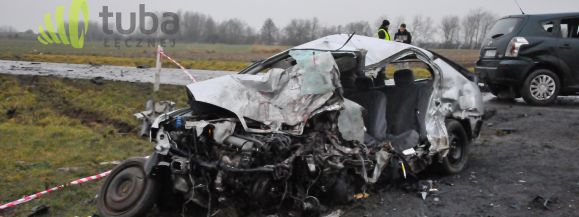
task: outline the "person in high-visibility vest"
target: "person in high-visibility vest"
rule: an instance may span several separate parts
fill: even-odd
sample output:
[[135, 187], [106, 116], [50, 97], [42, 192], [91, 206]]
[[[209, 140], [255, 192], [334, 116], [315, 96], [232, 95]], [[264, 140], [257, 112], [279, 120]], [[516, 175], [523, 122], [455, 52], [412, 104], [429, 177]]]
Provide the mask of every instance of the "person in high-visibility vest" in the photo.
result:
[[391, 41], [391, 39], [390, 35], [388, 31], [390, 23], [388, 20], [383, 20], [382, 24], [379, 29], [378, 32], [378, 37], [381, 39], [385, 39], [387, 41]]
[[[390, 23], [388, 20], [383, 20], [382, 24], [379, 28], [378, 33], [378, 37], [387, 41], [391, 41], [391, 39], [390, 35], [388, 31]], [[386, 66], [383, 66], [378, 72], [375, 79], [373, 80], [374, 82], [374, 86], [380, 87], [381, 86], [385, 86], [385, 80], [387, 80], [388, 79], [386, 73]]]

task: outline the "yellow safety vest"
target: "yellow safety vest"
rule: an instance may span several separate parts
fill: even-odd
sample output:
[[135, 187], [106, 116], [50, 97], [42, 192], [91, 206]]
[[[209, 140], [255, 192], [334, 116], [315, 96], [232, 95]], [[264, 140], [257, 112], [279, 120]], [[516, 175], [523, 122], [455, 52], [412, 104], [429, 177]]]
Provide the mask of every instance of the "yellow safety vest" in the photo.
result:
[[387, 30], [383, 29], [379, 29], [379, 32], [383, 31], [385, 34], [385, 40], [387, 41], [391, 41], [391, 39], [390, 35]]

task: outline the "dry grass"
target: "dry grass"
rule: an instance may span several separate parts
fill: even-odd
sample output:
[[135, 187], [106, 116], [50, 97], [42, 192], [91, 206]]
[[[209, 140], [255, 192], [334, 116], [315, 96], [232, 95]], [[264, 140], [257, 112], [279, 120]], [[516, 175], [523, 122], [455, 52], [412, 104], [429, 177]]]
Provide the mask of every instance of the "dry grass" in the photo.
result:
[[[180, 107], [185, 106], [186, 94], [177, 94], [186, 91], [183, 87], [164, 85], [158, 94], [150, 94], [151, 85], [122, 82], [106, 82], [102, 85], [97, 85], [85, 80], [75, 80], [38, 76], [20, 76], [0, 75], [0, 123], [0, 175], [0, 204], [65, 182], [111, 169], [110, 165], [105, 166], [98, 164], [107, 161], [122, 160], [134, 156], [143, 156], [150, 153], [152, 147], [147, 140], [136, 136], [138, 121], [131, 115], [144, 109], [144, 103], [149, 97], [176, 101]], [[4, 213], [0, 212], [0, 216], [26, 216], [32, 207], [43, 204], [51, 207], [49, 216], [91, 216], [95, 211], [95, 205], [92, 201], [99, 188], [99, 183], [88, 183], [81, 186], [71, 187], [36, 200]], [[73, 168], [68, 171], [59, 170], [59, 168]]]

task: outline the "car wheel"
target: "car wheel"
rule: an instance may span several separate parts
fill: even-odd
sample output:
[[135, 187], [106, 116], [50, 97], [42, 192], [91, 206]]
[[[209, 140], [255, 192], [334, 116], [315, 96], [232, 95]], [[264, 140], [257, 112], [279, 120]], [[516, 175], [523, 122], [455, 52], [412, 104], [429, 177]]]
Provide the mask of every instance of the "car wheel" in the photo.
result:
[[532, 105], [544, 106], [552, 104], [556, 100], [560, 90], [560, 81], [558, 76], [553, 72], [549, 70], [545, 69], [539, 69], [532, 72], [526, 79], [521, 91], [521, 94], [526, 102]]
[[117, 217], [144, 216], [153, 207], [157, 194], [157, 181], [153, 178], [146, 175], [143, 168], [146, 161], [144, 158], [133, 158], [123, 162], [114, 169], [104, 183], [97, 199], [97, 208], [101, 216], [106, 217]]
[[448, 134], [449, 144], [449, 150], [446, 156], [442, 160], [440, 166], [443, 173], [448, 174], [455, 174], [460, 172], [466, 167], [469, 157], [468, 155], [469, 151], [470, 142], [466, 132], [464, 128], [461, 123], [455, 120], [446, 120], [446, 126]]

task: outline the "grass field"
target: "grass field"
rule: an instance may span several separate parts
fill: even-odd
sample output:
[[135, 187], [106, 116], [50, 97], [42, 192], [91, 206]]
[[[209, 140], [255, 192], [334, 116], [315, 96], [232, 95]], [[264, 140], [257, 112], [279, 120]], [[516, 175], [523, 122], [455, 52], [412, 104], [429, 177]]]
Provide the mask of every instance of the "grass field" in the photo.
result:
[[[84, 49], [75, 49], [60, 45], [50, 45], [46, 46], [32, 40], [14, 39], [0, 39], [0, 59], [11, 60], [23, 60], [28, 61], [97, 64], [131, 66], [144, 66], [153, 67], [155, 59], [155, 47], [138, 48], [134, 47], [123, 47], [119, 49], [112, 47], [106, 47], [103, 42], [87, 42]], [[289, 48], [285, 46], [245, 45], [207, 44], [185, 43], [178, 43], [173, 47], [165, 47], [165, 52], [170, 56], [176, 59], [187, 68], [214, 70], [224, 70], [237, 71], [242, 69], [253, 61], [263, 59]], [[475, 62], [478, 58], [479, 53], [475, 50], [461, 50], [435, 49], [434, 51], [468, 68], [473, 67]], [[166, 61], [162, 65], [166, 67], [177, 67]]]
[[[157, 98], [176, 101], [180, 108], [185, 105], [186, 96], [184, 87], [164, 85], [159, 93], [154, 95], [150, 95], [151, 85], [131, 83], [106, 82], [102, 85], [96, 85], [87, 80], [74, 80], [40, 76], [39, 77], [0, 75], [0, 120], [0, 183], [0, 204], [13, 199], [58, 185], [77, 178], [92, 175], [112, 168], [112, 165], [100, 165], [101, 162], [121, 160], [134, 156], [146, 156], [153, 148], [147, 140], [136, 136], [138, 122], [132, 114], [143, 110], [145, 101], [149, 98]], [[4, 213], [0, 212], [0, 216], [26, 216], [32, 207], [43, 204], [51, 207], [49, 216], [91, 216], [96, 210], [93, 200], [99, 187], [99, 183], [87, 183], [80, 186], [72, 187], [20, 206], [16, 209]]]

